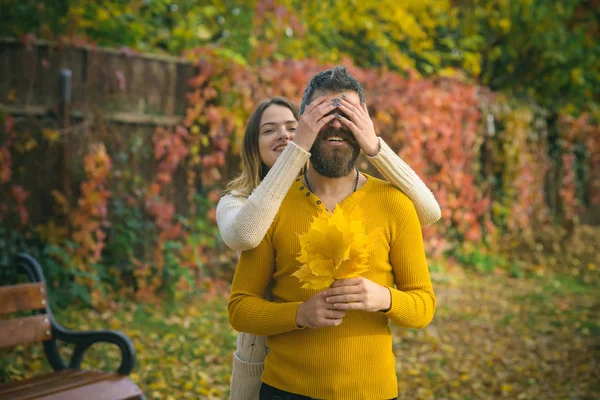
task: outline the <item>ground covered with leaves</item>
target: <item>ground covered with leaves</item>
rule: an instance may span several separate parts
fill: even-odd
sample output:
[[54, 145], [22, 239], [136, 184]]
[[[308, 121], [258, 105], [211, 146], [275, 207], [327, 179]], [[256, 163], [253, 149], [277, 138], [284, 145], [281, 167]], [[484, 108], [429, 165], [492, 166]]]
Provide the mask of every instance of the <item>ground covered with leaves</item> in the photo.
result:
[[[393, 329], [401, 399], [600, 399], [600, 292], [596, 286], [584, 286], [565, 276], [549, 276], [527, 279], [514, 279], [501, 274], [477, 275], [457, 269], [432, 274], [438, 299], [438, 309], [433, 323], [424, 330]], [[81, 329], [108, 328], [122, 330], [132, 338], [137, 349], [137, 366], [131, 378], [140, 385], [150, 399], [227, 399], [229, 393], [231, 356], [235, 348], [236, 333], [230, 328], [227, 320], [225, 295], [209, 298], [198, 298], [173, 306], [123, 305], [119, 310], [100, 312], [74, 308], [56, 311], [57, 319], [67, 327]], [[3, 381], [28, 377], [50, 370], [40, 344], [19, 347], [1, 353], [0, 376]], [[111, 345], [100, 345], [90, 351], [84, 364], [85, 368], [116, 368], [119, 361], [118, 349]]]

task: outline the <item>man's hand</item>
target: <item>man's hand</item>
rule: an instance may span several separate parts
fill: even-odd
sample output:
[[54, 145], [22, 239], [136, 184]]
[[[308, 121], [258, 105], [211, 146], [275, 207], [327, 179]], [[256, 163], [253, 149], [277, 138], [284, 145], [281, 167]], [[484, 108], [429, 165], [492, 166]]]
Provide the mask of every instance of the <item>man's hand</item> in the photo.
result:
[[294, 137], [294, 143], [308, 152], [311, 148], [320, 130], [329, 122], [335, 118], [335, 114], [325, 115], [337, 107], [336, 106], [327, 95], [321, 95], [316, 98], [305, 108], [304, 113], [300, 116]]
[[307, 301], [301, 304], [298, 308], [296, 316], [296, 325], [300, 327], [319, 328], [330, 326], [337, 326], [341, 324], [347, 312], [339, 310], [333, 310], [331, 305], [328, 304], [325, 300], [325, 292], [319, 292], [312, 297]]
[[346, 118], [342, 115], [338, 116], [341, 123], [352, 131], [362, 151], [369, 156], [376, 156], [380, 149], [379, 140], [377, 136], [365, 102], [363, 102], [359, 105], [351, 102], [349, 98], [343, 96], [338, 107], [349, 118]]
[[365, 278], [361, 277], [352, 278], [337, 280], [325, 291], [326, 301], [333, 308], [337, 310], [362, 310], [370, 312], [383, 311], [389, 310], [391, 306], [391, 294], [389, 289]]

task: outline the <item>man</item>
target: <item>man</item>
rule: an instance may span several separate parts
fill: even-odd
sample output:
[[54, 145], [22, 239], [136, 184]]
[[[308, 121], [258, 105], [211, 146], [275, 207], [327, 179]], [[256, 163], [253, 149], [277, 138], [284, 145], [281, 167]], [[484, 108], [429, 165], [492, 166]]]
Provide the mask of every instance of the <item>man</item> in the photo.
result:
[[[397, 397], [397, 381], [389, 320], [402, 327], [423, 328], [433, 319], [436, 302], [425, 258], [420, 224], [412, 202], [403, 194], [386, 182], [358, 173], [354, 166], [361, 148], [369, 155], [375, 155], [380, 149], [367, 111], [361, 85], [341, 66], [317, 74], [310, 82], [303, 97], [301, 112], [318, 114], [317, 108], [322, 106], [325, 96], [335, 94], [336, 118], [322, 128], [311, 150], [311, 165], [289, 190], [273, 223], [260, 245], [255, 249], [242, 253], [234, 278], [229, 305], [229, 319], [235, 330], [266, 336], [270, 352], [265, 361], [260, 400], [288, 399], [391, 399]], [[380, 226], [384, 230], [369, 259], [369, 270], [360, 277], [335, 281], [326, 291], [302, 289], [299, 280], [292, 275], [301, 265], [296, 259], [300, 250], [297, 234], [306, 232], [315, 216], [324, 209], [332, 211], [339, 203], [347, 214], [358, 211], [365, 215], [364, 223], [367, 234]], [[272, 301], [265, 300], [265, 294], [271, 284]]]

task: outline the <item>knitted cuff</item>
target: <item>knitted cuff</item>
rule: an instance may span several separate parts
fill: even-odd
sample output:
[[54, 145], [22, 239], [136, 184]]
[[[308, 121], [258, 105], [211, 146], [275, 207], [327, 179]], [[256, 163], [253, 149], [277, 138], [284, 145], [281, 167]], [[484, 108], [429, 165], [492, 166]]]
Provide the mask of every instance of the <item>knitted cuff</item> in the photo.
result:
[[241, 360], [236, 353], [233, 358], [233, 365], [230, 400], [258, 400], [261, 384], [261, 377], [264, 366], [264, 363], [252, 363]]

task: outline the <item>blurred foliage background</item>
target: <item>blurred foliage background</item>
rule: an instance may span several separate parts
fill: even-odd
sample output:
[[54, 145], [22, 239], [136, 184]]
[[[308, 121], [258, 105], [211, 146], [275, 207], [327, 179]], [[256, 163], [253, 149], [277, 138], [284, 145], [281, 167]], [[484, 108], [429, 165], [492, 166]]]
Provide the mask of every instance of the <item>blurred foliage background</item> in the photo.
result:
[[294, 1], [189, 1], [151, 0], [113, 1], [58, 0], [50, 2], [4, 0], [0, 34], [18, 37], [31, 32], [40, 38], [52, 39], [64, 35], [86, 38], [101, 46], [119, 47], [126, 46], [145, 52], [163, 52], [177, 55], [185, 50], [200, 46], [216, 48], [239, 63], [256, 62], [265, 41], [273, 59], [301, 59], [315, 57], [318, 61], [337, 63], [349, 55], [358, 67], [385, 67], [395, 71], [411, 68], [425, 75], [452, 73], [447, 68], [459, 68], [469, 76], [494, 90], [510, 90], [520, 97], [532, 98], [547, 108], [574, 111], [597, 109], [599, 80], [598, 63], [598, 1], [559, 1], [552, 4], [539, 0], [441, 1], [428, 0], [420, 2], [384, 0], [379, 2], [366, 2], [333, 0], [326, 3]]
[[[440, 302], [439, 319], [424, 333], [397, 331], [400, 374], [414, 377], [409, 384], [401, 379], [401, 398], [589, 398], [598, 387], [598, 314], [600, 191], [600, 2], [596, 0], [529, 0], [407, 1], [403, 0], [306, 2], [294, 0], [233, 1], [92, 0], [0, 0], [0, 35], [25, 50], [25, 73], [53, 84], [52, 64], [66, 48], [81, 49], [91, 61], [102, 48], [113, 48], [123, 60], [164, 59], [192, 66], [193, 74], [169, 85], [185, 85], [184, 110], [177, 125], [153, 122], [151, 134], [111, 125], [97, 109], [83, 117], [85, 139], [73, 139], [72, 129], [15, 111], [17, 105], [30, 105], [43, 91], [42, 85], [5, 77], [0, 97], [0, 275], [5, 282], [15, 278], [10, 261], [21, 250], [40, 258], [50, 284], [53, 304], [64, 319], [86, 327], [84, 308], [94, 327], [108, 322], [132, 335], [140, 345], [141, 365], [136, 377], [155, 398], [225, 398], [228, 392], [229, 360], [236, 336], [227, 326], [223, 307], [236, 256], [224, 247], [214, 223], [214, 209], [224, 184], [236, 174], [243, 126], [258, 101], [279, 94], [298, 102], [304, 86], [315, 72], [336, 64], [346, 64], [364, 86], [370, 111], [379, 134], [422, 176], [441, 204], [443, 219], [423, 232]], [[38, 349], [20, 348], [4, 357], [0, 369], [2, 379], [29, 376], [47, 368]], [[73, 156], [68, 185], [41, 185], [37, 176], [49, 177], [54, 171], [38, 161], [61, 150], [69, 142]], [[115, 97], [141, 103], [133, 71], [108, 63], [105, 79]], [[161, 334], [149, 341], [142, 333], [150, 328]], [[94, 360], [102, 365], [111, 361], [99, 352]], [[37, 48], [52, 42], [48, 55]], [[539, 358], [518, 358], [533, 351]], [[371, 167], [362, 159], [359, 166], [367, 171]], [[198, 341], [217, 345], [195, 347]], [[93, 92], [84, 83], [78, 90]]]

